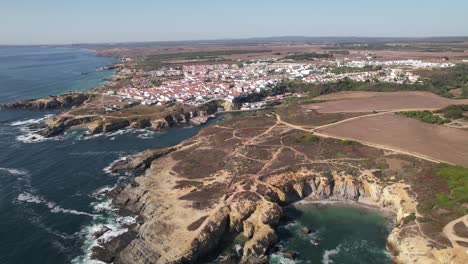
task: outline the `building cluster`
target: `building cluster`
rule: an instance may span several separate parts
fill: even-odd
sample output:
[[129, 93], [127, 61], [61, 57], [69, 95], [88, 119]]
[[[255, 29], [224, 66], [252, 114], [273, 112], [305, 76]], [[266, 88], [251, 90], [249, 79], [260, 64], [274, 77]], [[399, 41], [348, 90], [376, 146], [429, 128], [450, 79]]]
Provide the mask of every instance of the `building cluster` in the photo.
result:
[[417, 68], [443, 68], [452, 67], [456, 65], [452, 63], [444, 63], [428, 62], [424, 62], [420, 60], [417, 60], [410, 59], [406, 60], [383, 61], [366, 60], [345, 62], [344, 66], [353, 67], [362, 67], [360, 68], [367, 66], [407, 66]]
[[400, 69], [388, 68], [382, 68], [384, 69], [377, 70], [358, 72], [350, 72], [337, 74], [330, 72], [325, 72], [314, 74], [308, 76], [303, 78], [304, 82], [315, 83], [320, 83], [335, 82], [341, 80], [348, 79], [353, 81], [362, 82], [391, 82], [400, 84], [403, 83], [414, 83], [419, 81], [419, 76], [412, 73]]
[[[347, 79], [360, 82], [375, 82], [414, 83], [419, 81], [420, 77], [397, 66], [425, 67], [451, 67], [453, 64], [445, 63], [422, 62], [417, 60], [379, 61], [365, 60], [367, 61], [346, 61], [342, 64], [337, 62], [337, 67], [343, 66], [363, 69], [359, 70], [341, 73], [334, 73], [330, 70], [329, 65], [315, 65], [304, 63], [265, 62], [260, 61], [251, 63], [233, 64], [187, 65], [177, 69], [164, 69], [134, 74], [130, 84], [116, 91], [117, 95], [134, 102], [145, 104], [161, 104], [167, 102], [180, 102], [190, 104], [199, 104], [212, 100], [221, 99], [232, 101], [239, 96], [261, 91], [273, 87], [279, 82], [286, 79], [295, 79], [313, 83], [321, 83], [332, 82]], [[363, 70], [364, 66], [383, 66], [367, 71]]]
[[[172, 101], [181, 102], [189, 104], [196, 104], [203, 103], [210, 100], [221, 99], [232, 101], [237, 96], [258, 92], [272, 87], [284, 78], [301, 78], [317, 70], [312, 66], [304, 64], [284, 63], [267, 63], [261, 62], [241, 65], [233, 64], [191, 65], [183, 66], [182, 70], [176, 70], [170, 69], [139, 74], [131, 80], [131, 84], [117, 91], [116, 94], [125, 98], [145, 104], [154, 104]], [[176, 76], [176, 72], [180, 78], [166, 79], [162, 83], [158, 77], [167, 76]]]

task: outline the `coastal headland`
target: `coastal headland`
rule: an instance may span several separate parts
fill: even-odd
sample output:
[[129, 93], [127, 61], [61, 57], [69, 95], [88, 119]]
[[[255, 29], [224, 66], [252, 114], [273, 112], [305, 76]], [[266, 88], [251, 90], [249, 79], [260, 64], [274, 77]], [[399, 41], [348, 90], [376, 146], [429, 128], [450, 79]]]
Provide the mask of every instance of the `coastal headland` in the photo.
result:
[[[394, 152], [366, 146], [356, 142], [316, 136], [281, 123], [273, 113], [267, 112], [245, 113], [236, 118], [204, 129], [194, 138], [188, 140], [173, 148], [139, 154], [115, 165], [114, 171], [130, 169], [144, 169], [144, 173], [131, 184], [115, 192], [114, 204], [138, 215], [141, 220], [133, 230], [136, 234], [133, 240], [120, 243], [118, 250], [108, 249], [104, 255], [116, 263], [162, 263], [195, 262], [215, 251], [219, 246], [232, 240], [239, 241], [242, 246], [242, 257], [224, 256], [234, 262], [251, 263], [266, 262], [269, 248], [276, 242], [275, 228], [282, 216], [282, 206], [305, 198], [320, 201], [332, 200], [355, 201], [387, 208], [394, 212], [396, 225], [388, 239], [388, 246], [397, 261], [401, 263], [463, 263], [466, 259], [463, 247], [453, 245], [441, 231], [447, 224], [463, 215], [460, 209], [440, 207], [433, 198], [435, 193], [441, 195], [448, 194], [450, 190], [443, 178], [436, 173], [447, 166]], [[102, 253], [94, 256], [100, 258]]]
[[[393, 211], [395, 225], [386, 242], [395, 263], [466, 263], [468, 243], [466, 216], [468, 173], [466, 159], [468, 152], [468, 114], [466, 82], [462, 77], [468, 70], [459, 53], [445, 52], [461, 63], [456, 65], [448, 62], [439, 55], [406, 51], [398, 56], [393, 53], [374, 51], [375, 55], [363, 57], [362, 53], [348, 47], [348, 52], [332, 52], [327, 47], [303, 44], [288, 47], [271, 45], [246, 49], [184, 50], [172, 49], [168, 52], [146, 48], [140, 50], [121, 48], [97, 51], [104, 55], [122, 56], [122, 62], [115, 66], [117, 73], [106, 86], [93, 89], [86, 93], [72, 93], [40, 99], [23, 100], [1, 105], [2, 108], [65, 109], [36, 127], [40, 136], [51, 137], [61, 135], [70, 129], [84, 128], [92, 135], [130, 128], [146, 129], [158, 131], [177, 125], [201, 125], [214, 114], [234, 110], [250, 110], [203, 129], [194, 137], [170, 148], [148, 150], [117, 162], [110, 169], [114, 172], [137, 172], [142, 173], [127, 185], [118, 187], [109, 193], [120, 212], [136, 216], [136, 223], [128, 226], [128, 231], [110, 240], [99, 240], [107, 231], [102, 229], [94, 235], [100, 244], [92, 249], [91, 257], [109, 263], [191, 263], [209, 261], [220, 263], [266, 263], [277, 238], [275, 229], [284, 215], [282, 207], [304, 199], [316, 201], [352, 201], [371, 205]], [[240, 245], [239, 254], [228, 254], [219, 249], [233, 242]], [[440, 80], [449, 77], [455, 81], [443, 85]]]

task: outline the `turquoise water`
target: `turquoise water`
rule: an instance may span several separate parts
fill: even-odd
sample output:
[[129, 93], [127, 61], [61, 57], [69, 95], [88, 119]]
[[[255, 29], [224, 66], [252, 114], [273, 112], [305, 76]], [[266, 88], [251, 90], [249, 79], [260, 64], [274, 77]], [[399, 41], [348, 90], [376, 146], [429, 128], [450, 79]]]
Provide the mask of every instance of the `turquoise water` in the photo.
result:
[[[391, 259], [386, 247], [386, 239], [389, 233], [389, 227], [390, 219], [377, 211], [365, 208], [334, 204], [305, 204], [285, 209], [289, 219], [277, 229], [280, 240], [281, 251], [272, 255], [270, 262], [275, 264], [284, 263], [321, 263], [360, 264], [391, 263]], [[284, 257], [283, 253], [292, 251], [298, 252], [296, 262]], [[306, 227], [313, 231], [307, 235], [301, 230]]]

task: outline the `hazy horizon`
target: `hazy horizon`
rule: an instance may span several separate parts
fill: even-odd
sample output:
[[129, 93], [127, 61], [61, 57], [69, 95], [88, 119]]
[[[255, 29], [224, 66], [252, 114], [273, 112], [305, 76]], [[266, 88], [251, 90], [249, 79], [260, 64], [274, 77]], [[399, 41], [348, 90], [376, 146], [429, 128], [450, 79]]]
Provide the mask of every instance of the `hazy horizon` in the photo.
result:
[[465, 13], [468, 8], [468, 2], [460, 0], [437, 1], [433, 0], [428, 1], [416, 0], [411, 2], [400, 0], [384, 3], [368, 0], [344, 1], [346, 0], [316, 1], [295, 0], [286, 2], [280, 1], [250, 1], [242, 0], [234, 2], [220, 3], [214, 0], [190, 1], [186, 0], [164, 1], [137, 0], [130, 2], [119, 0], [107, 0], [97, 1], [85, 0], [73, 3], [54, 0], [35, 1], [31, 0], [19, 0], [14, 2], [2, 3], [0, 10], [0, 45], [61, 45], [83, 43], [106, 43], [151, 42], [261, 38], [284, 36], [339, 37], [409, 37], [413, 38], [428, 37], [468, 36], [468, 17]]

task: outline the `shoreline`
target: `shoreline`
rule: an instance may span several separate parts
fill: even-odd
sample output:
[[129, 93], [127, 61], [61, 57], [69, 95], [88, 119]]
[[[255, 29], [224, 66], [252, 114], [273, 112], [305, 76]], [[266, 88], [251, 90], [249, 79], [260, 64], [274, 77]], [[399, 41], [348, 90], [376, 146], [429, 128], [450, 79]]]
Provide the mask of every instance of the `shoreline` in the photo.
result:
[[292, 203], [291, 206], [312, 204], [323, 205], [337, 206], [341, 205], [345, 207], [359, 208], [370, 209], [368, 210], [378, 211], [382, 213], [386, 216], [391, 216], [395, 217], [396, 215], [394, 211], [389, 208], [380, 206], [376, 203], [368, 203], [360, 201], [344, 200], [332, 200], [334, 199], [326, 200], [313, 200], [307, 197], [302, 200]]

